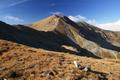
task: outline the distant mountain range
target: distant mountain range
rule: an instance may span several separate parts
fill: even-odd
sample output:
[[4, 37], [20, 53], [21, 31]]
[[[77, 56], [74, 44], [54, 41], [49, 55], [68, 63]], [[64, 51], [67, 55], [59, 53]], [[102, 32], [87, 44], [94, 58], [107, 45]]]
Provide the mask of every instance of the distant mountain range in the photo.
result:
[[78, 55], [91, 57], [100, 58], [109, 58], [120, 59], [120, 32], [115, 32], [104, 30], [101, 29], [89, 24], [85, 22], [82, 22], [76, 23], [72, 21], [67, 17], [65, 16], [54, 15], [47, 18], [37, 22], [30, 25], [10, 25], [3, 22], [0, 22], [0, 39], [8, 40], [11, 41], [33, 47], [38, 48], [40, 48], [52, 51], [63, 52], [67, 52], [72, 53]]

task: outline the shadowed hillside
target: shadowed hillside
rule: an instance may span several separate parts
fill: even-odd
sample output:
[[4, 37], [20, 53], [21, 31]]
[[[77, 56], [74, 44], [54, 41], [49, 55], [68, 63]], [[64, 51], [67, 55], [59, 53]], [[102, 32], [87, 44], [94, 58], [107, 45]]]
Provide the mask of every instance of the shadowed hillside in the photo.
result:
[[[1, 25], [0, 34], [0, 39], [2, 39], [6, 40], [11, 41], [22, 44], [32, 47], [36, 48], [40, 48], [52, 51], [63, 52], [67, 52], [72, 53], [78, 55], [84, 56], [93, 57], [97, 58], [97, 56], [94, 56], [91, 52], [86, 50], [86, 49], [81, 48], [76, 44], [73, 42], [67, 37], [58, 32], [52, 32], [48, 31], [50, 32], [39, 31], [23, 25], [11, 26], [4, 23], [5, 24]], [[63, 45], [65, 45], [70, 47], [72, 47], [68, 49], [68, 48], [63, 47]], [[78, 53], [78, 50], [82, 51], [81, 52], [81, 54]], [[86, 53], [87, 54], [82, 54], [82, 53]]]
[[[79, 27], [80, 32], [79, 30], [80, 35], [87, 39], [96, 43], [102, 47], [105, 48], [113, 50], [118, 51], [120, 52], [120, 45], [119, 47], [114, 45], [107, 40], [107, 32], [103, 30], [96, 28], [93, 26], [85, 22], [81, 22], [80, 24], [79, 22], [80, 29]], [[116, 37], [118, 36], [114, 37], [114, 38], [118, 38]], [[116, 41], [117, 42], [120, 40]]]
[[[100, 29], [86, 23], [82, 23], [80, 26], [70, 20], [66, 17], [56, 16], [51, 16], [39, 22], [29, 25], [14, 25], [14, 26], [7, 24], [3, 22], [0, 22], [0, 80], [90, 80], [88, 79], [95, 80], [119, 80], [120, 76], [120, 67], [119, 69], [120, 63], [120, 54], [118, 41], [119, 37], [117, 37], [119, 34], [115, 32], [104, 31]], [[109, 59], [103, 59], [105, 58], [111, 58]], [[116, 35], [116, 39], [114, 39], [115, 37]]]
[[0, 38], [3, 39], [8, 40], [23, 44], [29, 46], [37, 48], [41, 48], [52, 51], [63, 52], [68, 52], [73, 53], [79, 55], [95, 57], [104, 58], [115, 58], [119, 59], [120, 57], [120, 53], [119, 55], [120, 50], [120, 46], [116, 46], [109, 42], [107, 36], [105, 32], [98, 28], [93, 27], [86, 23], [81, 23], [81, 25], [78, 25], [66, 17], [64, 16], [53, 15], [55, 16], [51, 16], [41, 21], [34, 23], [35, 24], [24, 26], [26, 25], [21, 25], [11, 26], [2, 22], [1, 21]]
[[[94, 55], [96, 55], [100, 57], [118, 58], [119, 58], [119, 55], [120, 49], [119, 45], [115, 45], [111, 42], [109, 41], [112, 39], [108, 40], [110, 38], [106, 38], [108, 37], [107, 32], [101, 29], [95, 27], [84, 22], [81, 22], [82, 25], [78, 25], [72, 21], [68, 18], [64, 16], [60, 16], [56, 15], [58, 16], [54, 15], [56, 16], [51, 16], [41, 21], [39, 21], [33, 24], [32, 25], [31, 27], [40, 31], [47, 31], [45, 32], [52, 31], [52, 32], [56, 31], [66, 36], [72, 41], [80, 47], [89, 51]], [[112, 40], [117, 42], [115, 39]], [[120, 38], [118, 37], [117, 37], [118, 39]], [[114, 38], [116, 37], [112, 37]], [[118, 42], [119, 43], [119, 40]], [[80, 53], [80, 50], [79, 51]]]

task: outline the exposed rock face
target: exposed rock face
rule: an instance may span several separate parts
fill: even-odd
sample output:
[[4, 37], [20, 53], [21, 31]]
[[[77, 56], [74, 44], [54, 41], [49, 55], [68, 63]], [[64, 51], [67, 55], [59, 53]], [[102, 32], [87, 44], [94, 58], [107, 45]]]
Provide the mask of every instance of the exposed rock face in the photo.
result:
[[[54, 15], [56, 16], [51, 16], [41, 21], [34, 23], [31, 25], [26, 25], [28, 26], [22, 25], [11, 26], [6, 24], [0, 26], [0, 38], [3, 39], [10, 40], [27, 45], [32, 47], [41, 48], [47, 49], [47, 50], [67, 52], [74, 53], [81, 55], [93, 57], [102, 58], [111, 58], [120, 59], [120, 45], [119, 38], [120, 40], [119, 32], [104, 31], [104, 30], [97, 28], [87, 23], [83, 22], [79, 23], [79, 25], [75, 23], [68, 18], [64, 16], [60, 16]], [[6, 29], [8, 30], [5, 30]], [[4, 31], [6, 32], [3, 32]], [[6, 33], [8, 34], [5, 34]], [[63, 47], [64, 46], [66, 47]]]

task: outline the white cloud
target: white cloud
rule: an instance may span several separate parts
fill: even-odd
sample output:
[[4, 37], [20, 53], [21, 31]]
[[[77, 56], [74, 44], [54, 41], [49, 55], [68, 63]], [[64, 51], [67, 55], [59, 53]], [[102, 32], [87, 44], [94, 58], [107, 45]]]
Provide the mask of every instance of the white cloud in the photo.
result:
[[4, 0], [2, 1], [4, 2], [0, 2], [0, 10], [4, 9], [2, 10], [4, 10], [10, 7], [11, 7], [22, 4], [26, 2], [30, 1], [32, 0], [6, 0], [8, 1]]
[[23, 22], [24, 20], [18, 17], [14, 16], [7, 15], [9, 16], [4, 16], [4, 19], [7, 20], [11, 20], [19, 22]]
[[10, 5], [7, 6], [10, 7], [18, 5], [24, 3], [28, 1], [31, 1], [29, 0], [19, 0], [15, 2], [10, 4]]
[[64, 15], [62, 12], [52, 12], [53, 15], [65, 16]]
[[98, 24], [99, 27], [106, 30], [119, 31], [120, 31], [120, 20], [118, 20], [113, 22], [102, 24]]
[[87, 19], [85, 17], [78, 15], [76, 16], [68, 16], [69, 18], [70, 19], [75, 22], [85, 21]]
[[86, 17], [79, 15], [75, 16], [68, 16], [68, 18], [75, 22], [79, 22], [84, 21], [91, 24], [96, 24], [96, 21], [94, 19], [92, 20], [86, 18]]
[[99, 24], [95, 21], [97, 20], [92, 19], [94, 20], [91, 20], [83, 16], [79, 15], [75, 16], [69, 16], [69, 20], [70, 19], [75, 22], [79, 22], [84, 21], [95, 26], [99, 28], [101, 28], [105, 30], [118, 31], [120, 31], [120, 20], [118, 20], [113, 22], [101, 24]]

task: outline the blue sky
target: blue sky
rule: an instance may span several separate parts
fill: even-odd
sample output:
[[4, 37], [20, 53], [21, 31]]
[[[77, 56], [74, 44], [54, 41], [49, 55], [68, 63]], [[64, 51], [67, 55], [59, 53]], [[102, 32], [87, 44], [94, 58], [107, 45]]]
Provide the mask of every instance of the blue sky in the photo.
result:
[[120, 0], [0, 0], [0, 20], [1, 20], [8, 23], [13, 24], [27, 24], [35, 22], [40, 20], [46, 17], [47, 17], [53, 13], [60, 12], [67, 16], [78, 17], [79, 15], [80, 19], [82, 17], [88, 20], [101, 24], [105, 23], [112, 22], [120, 20]]

